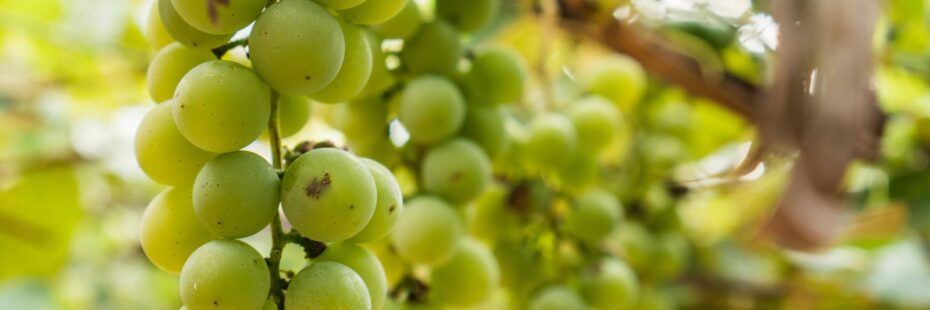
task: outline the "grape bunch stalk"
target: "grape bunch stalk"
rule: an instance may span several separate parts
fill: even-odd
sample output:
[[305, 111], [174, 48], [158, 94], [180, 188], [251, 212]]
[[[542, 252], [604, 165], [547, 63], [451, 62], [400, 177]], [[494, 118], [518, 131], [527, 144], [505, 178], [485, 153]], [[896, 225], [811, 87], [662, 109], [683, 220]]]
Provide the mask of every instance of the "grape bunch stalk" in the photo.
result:
[[[607, 56], [601, 66], [579, 81], [581, 91], [557, 104], [527, 105], [531, 73], [522, 53], [508, 46], [481, 42], [503, 16], [500, 0], [266, 0], [155, 0], [148, 16], [146, 35], [158, 50], [147, 72], [147, 88], [157, 105], [142, 119], [134, 145], [139, 165], [152, 180], [170, 187], [151, 201], [142, 220], [141, 244], [148, 258], [163, 271], [180, 274], [180, 295], [186, 309], [428, 309], [448, 307], [559, 309], [621, 309], [635, 306], [639, 280], [630, 265], [638, 252], [630, 249], [622, 256], [601, 249], [620, 227], [625, 208], [599, 171], [622, 150], [624, 131], [623, 113], [631, 111], [644, 92], [645, 76], [636, 62], [622, 56]], [[284, 147], [281, 139], [304, 132], [312, 111], [345, 137], [345, 146], [323, 140]], [[307, 259], [298, 271], [281, 268], [282, 252], [287, 243], [303, 247]], [[241, 240], [270, 227], [273, 246], [267, 258]], [[271, 147], [271, 162], [243, 148], [266, 136]], [[669, 240], [669, 254], [660, 257], [679, 257], [681, 246]], [[247, 57], [236, 58], [230, 51], [241, 47]], [[564, 260], [564, 244], [575, 251]]]

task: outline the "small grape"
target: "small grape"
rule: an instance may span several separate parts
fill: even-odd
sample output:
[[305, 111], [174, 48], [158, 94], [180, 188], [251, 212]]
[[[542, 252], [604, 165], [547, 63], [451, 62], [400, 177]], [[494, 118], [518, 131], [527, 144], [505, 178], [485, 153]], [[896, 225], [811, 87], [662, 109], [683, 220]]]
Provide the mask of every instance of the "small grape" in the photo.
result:
[[529, 127], [528, 139], [526, 145], [526, 153], [527, 159], [536, 165], [541, 168], [552, 168], [562, 164], [569, 160], [576, 149], [577, 145], [577, 137], [575, 128], [570, 119], [561, 114], [550, 113], [536, 117], [532, 122]]
[[615, 54], [598, 61], [596, 68], [582, 78], [582, 83], [587, 89], [595, 94], [602, 96], [610, 100], [617, 105], [624, 111], [630, 111], [636, 102], [638, 102], [644, 93], [646, 86], [646, 76], [640, 64], [627, 56]]
[[267, 302], [270, 286], [270, 273], [265, 261], [259, 253], [247, 244], [237, 240], [215, 240], [205, 244], [196, 250], [185, 263], [180, 275], [180, 294], [185, 306], [192, 310], [207, 309], [259, 309]]
[[373, 136], [371, 140], [357, 141], [353, 137], [348, 137], [346, 144], [351, 151], [358, 156], [369, 158], [376, 161], [385, 166], [392, 166], [399, 161], [399, 152], [387, 135], [385, 134], [373, 134], [368, 137]]
[[207, 150], [217, 152], [228, 152], [237, 150], [248, 145], [260, 135], [266, 126], [270, 115], [270, 89], [252, 70], [234, 62], [217, 60], [204, 63], [195, 67], [182, 78], [177, 88], [173, 110], [173, 114], [179, 130], [192, 144]]
[[551, 286], [538, 293], [532, 300], [529, 305], [529, 310], [586, 310], [588, 307], [577, 293], [566, 287], [559, 285], [555, 286]]
[[485, 188], [491, 179], [491, 172], [490, 161], [485, 153], [475, 144], [467, 139], [457, 138], [434, 147], [428, 151], [422, 161], [420, 172], [420, 179], [425, 190], [438, 195], [455, 204], [461, 204], [469, 201], [478, 196]]
[[363, 279], [352, 269], [340, 263], [325, 261], [321, 262], [314, 262], [299, 272], [291, 281], [285, 296], [285, 310], [339, 309], [353, 310], [373, 309], [371, 299]]
[[206, 228], [215, 234], [227, 238], [240, 238], [253, 235], [270, 223], [277, 211], [279, 200], [279, 181], [277, 173], [265, 159], [254, 153], [243, 151], [221, 154], [209, 161], [198, 174], [193, 188], [193, 203], [197, 216]]
[[392, 235], [392, 242], [400, 255], [409, 261], [434, 266], [438, 266], [449, 260], [456, 251], [464, 237], [464, 229], [452, 207], [437, 197], [429, 196], [420, 196], [406, 202], [405, 209], [398, 222]]
[[370, 242], [382, 239], [392, 231], [403, 209], [403, 197], [398, 183], [391, 171], [379, 163], [373, 160], [365, 158], [361, 158], [361, 162], [365, 164], [372, 176], [376, 186], [377, 194], [377, 203], [374, 214], [369, 222], [363, 230], [350, 239], [350, 241], [360, 243]]
[[329, 9], [336, 10], [341, 10], [351, 8], [360, 5], [367, 0], [313, 0], [317, 3]]
[[567, 217], [566, 222], [567, 227], [572, 234], [587, 242], [595, 243], [599, 241], [609, 234], [616, 226], [620, 219], [622, 210], [619, 202], [613, 194], [603, 189], [590, 189], [576, 199], [570, 212]]
[[283, 0], [266, 9], [264, 13], [259, 16], [252, 29], [249, 43], [250, 57], [256, 72], [274, 89], [286, 94], [297, 95], [308, 95], [321, 89], [333, 81], [342, 66], [346, 51], [346, 44], [338, 21], [322, 7], [311, 1], [305, 0]]
[[469, 102], [472, 104], [485, 106], [517, 102], [522, 99], [527, 72], [526, 65], [515, 51], [501, 47], [492, 47], [479, 50], [472, 62], [472, 66], [465, 79], [465, 83]]
[[210, 0], [206, 1], [200, 0], [171, 0], [179, 15], [191, 26], [201, 31], [212, 34], [231, 34], [245, 27], [256, 19], [265, 7], [266, 0], [248, 0], [220, 1]]
[[225, 44], [232, 36], [232, 34], [218, 35], [205, 33], [193, 27], [185, 21], [178, 14], [173, 5], [171, 0], [154, 0], [158, 2], [159, 14], [160, 19], [166, 31], [177, 41], [188, 46], [204, 48], [213, 48]]
[[465, 32], [472, 32], [480, 29], [489, 24], [498, 14], [500, 4], [498, 0], [475, 0], [471, 1], [449, 0], [436, 0], [436, 15], [440, 18], [447, 21], [454, 26], [460, 31]]
[[360, 232], [370, 221], [375, 211], [377, 200], [376, 186], [372, 176], [365, 164], [349, 153], [335, 148], [318, 148], [302, 155], [287, 168], [281, 186], [281, 194], [284, 213], [295, 229], [303, 235], [314, 240], [325, 242], [335, 242], [345, 240]]
[[497, 109], [491, 108], [469, 107], [462, 128], [462, 135], [477, 143], [490, 157], [494, 158], [506, 147], [509, 142], [509, 136], [506, 131], [504, 115]]
[[174, 95], [176, 87], [183, 76], [194, 67], [202, 63], [217, 59], [208, 49], [188, 47], [176, 42], [168, 45], [157, 53], [151, 62], [146, 75], [147, 87], [150, 94], [151, 98], [157, 102], [165, 101], [171, 99]]
[[409, 270], [408, 265], [399, 255], [396, 250], [392, 247], [390, 238], [386, 238], [379, 241], [362, 245], [365, 248], [369, 250], [376, 255], [382, 266], [385, 273], [388, 287], [394, 287], [407, 275]]
[[453, 83], [442, 77], [430, 75], [420, 77], [409, 82], [401, 94], [398, 118], [410, 134], [411, 141], [423, 144], [430, 144], [438, 142], [450, 136], [458, 131], [464, 121], [465, 113], [465, 105], [461, 94]]
[[372, 28], [378, 35], [389, 38], [408, 38], [417, 32], [420, 26], [424, 22], [416, 2], [408, 0], [403, 9], [394, 17], [380, 24], [376, 25]]
[[387, 107], [385, 103], [378, 98], [374, 97], [368, 98], [357, 98], [347, 103], [334, 106], [331, 111], [331, 121], [333, 126], [338, 129], [351, 141], [355, 143], [365, 143], [376, 140], [379, 135], [386, 135], [387, 127]]
[[575, 192], [582, 191], [594, 183], [597, 179], [600, 169], [599, 163], [597, 159], [593, 154], [584, 152], [576, 152], [568, 160], [557, 168], [556, 174], [561, 182], [561, 186], [566, 190]]
[[384, 22], [392, 18], [402, 10], [408, 0], [367, 0], [361, 4], [345, 10], [339, 11], [340, 15], [348, 21], [356, 24], [365, 25], [372, 25]]
[[499, 269], [494, 257], [488, 249], [473, 240], [465, 240], [456, 253], [450, 260], [432, 271], [432, 277], [431, 288], [437, 298], [447, 304], [464, 307], [477, 305], [489, 299], [499, 282]]
[[166, 46], [170, 43], [175, 41], [173, 37], [168, 33], [160, 18], [158, 10], [158, 0], [152, 1], [146, 17], [144, 33], [146, 39], [154, 50], [159, 50]]
[[385, 271], [377, 257], [367, 250], [355, 245], [343, 242], [328, 245], [325, 251], [319, 257], [315, 258], [315, 262], [329, 261], [342, 264], [350, 268], [358, 274], [365, 284], [370, 297], [372, 309], [381, 309], [387, 296], [387, 283]]
[[382, 48], [382, 39], [372, 32], [366, 30], [365, 32], [368, 39], [371, 50], [372, 58], [372, 71], [368, 81], [358, 96], [359, 97], [370, 97], [379, 96], [394, 84], [394, 77], [388, 69], [387, 64], [386, 57]]
[[567, 113], [571, 119], [576, 129], [578, 137], [578, 148], [590, 153], [595, 153], [604, 149], [614, 141], [620, 128], [620, 112], [618, 108], [602, 97], [596, 96], [590, 96], [582, 99], [568, 106]]
[[278, 103], [279, 133], [282, 137], [289, 137], [299, 132], [309, 121], [312, 107], [311, 102], [308, 97], [283, 94], [279, 96]]
[[468, 219], [469, 232], [474, 236], [488, 242], [495, 242], [500, 239], [504, 239], [509, 233], [513, 232], [515, 227], [519, 226], [514, 217], [507, 209], [508, 208], [509, 188], [502, 184], [492, 183], [484, 193], [476, 199], [473, 207], [469, 210]]
[[158, 195], [150, 202], [143, 215], [140, 227], [140, 243], [147, 257], [157, 266], [164, 271], [175, 274], [181, 271], [186, 259], [200, 246], [214, 238], [208, 230], [201, 225], [194, 212], [190, 187], [178, 187], [167, 189]]
[[404, 47], [400, 54], [401, 59], [409, 72], [417, 75], [425, 73], [436, 73], [448, 75], [454, 75], [457, 71], [457, 67], [463, 52], [463, 48], [454, 28], [442, 21], [435, 21], [421, 26], [415, 35], [404, 42]]
[[179, 186], [192, 184], [197, 173], [206, 162], [213, 158], [216, 154], [199, 148], [190, 143], [179, 131], [172, 116], [173, 101], [168, 101], [156, 106], [145, 115], [137, 130], [134, 141], [134, 151], [138, 164], [145, 174], [155, 181], [161, 184]]
[[626, 309], [631, 307], [635, 302], [638, 295], [638, 289], [636, 276], [630, 268], [623, 262], [614, 258], [608, 258], [599, 262], [591, 275], [587, 275], [583, 280], [582, 287], [582, 295], [588, 304], [600, 309]]
[[359, 94], [367, 83], [370, 77], [372, 69], [372, 57], [370, 44], [364, 31], [359, 27], [340, 20], [339, 22], [344, 38], [346, 52], [340, 70], [334, 79], [327, 85], [318, 91], [310, 95], [314, 100], [325, 103], [332, 103], [343, 102]]

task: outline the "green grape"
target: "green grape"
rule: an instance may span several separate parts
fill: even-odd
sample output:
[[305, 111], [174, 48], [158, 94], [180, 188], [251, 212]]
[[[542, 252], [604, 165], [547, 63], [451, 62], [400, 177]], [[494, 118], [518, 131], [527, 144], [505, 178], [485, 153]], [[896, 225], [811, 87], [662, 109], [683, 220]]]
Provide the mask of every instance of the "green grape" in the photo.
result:
[[465, 84], [470, 103], [484, 106], [518, 102], [522, 98], [524, 91], [524, 86], [527, 74], [526, 64], [515, 51], [501, 47], [491, 47], [479, 51], [472, 62], [472, 66], [465, 78]]
[[195, 215], [192, 204], [191, 187], [177, 187], [167, 189], [155, 197], [144, 211], [140, 226], [140, 243], [144, 252], [151, 262], [164, 271], [176, 274], [181, 271], [183, 265], [190, 255], [200, 246], [214, 238], [207, 229], [203, 227]]
[[647, 310], [664, 310], [679, 309], [680, 307], [676, 305], [674, 300], [658, 289], [648, 289], [644, 288], [639, 295], [634, 309]]
[[339, 130], [352, 142], [358, 144], [362, 144], [375, 140], [380, 136], [385, 136], [387, 131], [387, 107], [385, 103], [378, 98], [370, 97], [372, 98], [357, 98], [347, 103], [334, 106], [331, 112], [331, 117], [332, 125]]
[[386, 237], [393, 229], [403, 209], [403, 197], [398, 183], [391, 171], [381, 164], [373, 160], [365, 158], [359, 159], [365, 164], [373, 178], [376, 186], [377, 196], [377, 204], [373, 215], [371, 219], [364, 229], [349, 240], [353, 242], [362, 243], [375, 241]]
[[499, 282], [499, 270], [494, 257], [488, 249], [473, 240], [465, 240], [456, 253], [450, 260], [432, 271], [431, 293], [435, 293], [437, 298], [446, 304], [456, 306], [473, 306], [489, 299]]
[[373, 27], [374, 32], [383, 37], [392, 38], [408, 38], [417, 32], [420, 26], [424, 22], [416, 2], [416, 1], [409, 0], [400, 12], [392, 18]]
[[494, 254], [499, 266], [501, 273], [501, 285], [507, 288], [515, 299], [525, 302], [532, 297], [533, 289], [537, 288], [544, 281], [551, 276], [551, 269], [545, 265], [541, 255], [533, 249], [527, 244], [503, 239], [494, 247]]
[[401, 59], [409, 72], [415, 75], [426, 73], [437, 73], [447, 75], [456, 75], [458, 64], [463, 52], [463, 48], [454, 28], [442, 21], [435, 21], [421, 26], [416, 34], [404, 42], [404, 47], [400, 54]]
[[499, 183], [493, 182], [484, 193], [476, 199], [474, 204], [468, 211], [468, 228], [472, 236], [479, 238], [487, 242], [492, 243], [504, 238], [515, 231], [514, 227], [518, 226], [515, 217], [506, 209], [508, 208], [509, 188]]
[[600, 171], [599, 163], [596, 157], [592, 154], [584, 152], [575, 152], [567, 161], [558, 167], [556, 174], [560, 182], [561, 186], [569, 191], [575, 192], [584, 190], [597, 180], [598, 175]]
[[614, 258], [606, 258], [598, 263], [591, 275], [587, 275], [583, 280], [581, 292], [587, 303], [599, 309], [629, 309], [634, 303], [638, 294], [638, 288], [636, 276], [630, 268], [623, 262]]
[[299, 233], [311, 239], [324, 242], [335, 242], [345, 240], [360, 232], [370, 221], [375, 211], [377, 200], [376, 184], [366, 165], [349, 153], [335, 148], [318, 148], [302, 155], [287, 168], [281, 186], [281, 194], [284, 213], [289, 221]]
[[252, 28], [249, 44], [250, 58], [256, 72], [272, 87], [282, 93], [308, 95], [321, 89], [333, 81], [339, 72], [346, 53], [346, 43], [338, 21], [323, 8], [311, 1], [305, 0], [283, 0], [266, 9], [259, 17]]
[[387, 296], [387, 282], [384, 269], [376, 256], [367, 250], [353, 244], [347, 243], [336, 243], [328, 245], [326, 249], [321, 256], [314, 259], [318, 262], [329, 261], [339, 263], [344, 265], [350, 268], [358, 274], [365, 284], [370, 297], [372, 309], [381, 309]]
[[485, 153], [475, 144], [467, 139], [457, 138], [434, 147], [429, 150], [424, 157], [421, 164], [420, 174], [421, 184], [425, 190], [438, 195], [455, 204], [466, 203], [479, 195], [491, 180], [491, 172], [490, 161]]
[[329, 9], [336, 10], [341, 10], [351, 8], [360, 5], [367, 0], [315, 0], [313, 1]]
[[166, 31], [177, 41], [188, 46], [204, 48], [213, 48], [225, 44], [232, 36], [232, 34], [220, 35], [209, 34], [196, 29], [190, 25], [179, 16], [172, 3], [172, 0], [154, 0], [158, 1], [159, 15], [161, 21]]
[[180, 275], [180, 294], [185, 306], [192, 310], [207, 309], [259, 309], [267, 302], [270, 286], [270, 275], [268, 267], [260, 254], [248, 244], [237, 240], [215, 240], [207, 243], [196, 250], [185, 263]]
[[253, 235], [270, 223], [277, 211], [279, 200], [279, 181], [277, 173], [266, 160], [257, 154], [245, 151], [239, 151], [220, 155], [212, 159], [201, 169], [195, 181], [193, 191], [193, 200], [195, 211], [202, 224], [214, 234], [227, 238], [240, 238]]
[[589, 308], [577, 293], [564, 286], [557, 285], [548, 287], [541, 291], [529, 302], [529, 310], [586, 310]]
[[406, 202], [405, 209], [398, 222], [392, 235], [392, 243], [402, 257], [409, 261], [434, 266], [438, 266], [449, 260], [458, 248], [461, 240], [466, 236], [457, 215], [450, 205], [437, 197], [429, 196], [420, 196]]
[[643, 226], [635, 222], [624, 222], [611, 236], [611, 240], [619, 245], [624, 259], [637, 269], [642, 269], [652, 264], [650, 256], [656, 243]]
[[279, 96], [278, 103], [279, 133], [281, 137], [289, 137], [299, 132], [306, 124], [309, 121], [312, 107], [311, 102], [308, 97], [283, 94]]
[[147, 13], [145, 24], [144, 34], [151, 47], [156, 50], [160, 50], [161, 49], [170, 43], [175, 41], [171, 35], [167, 31], [160, 18], [158, 10], [158, 0], [156, 0], [151, 2], [150, 8]]
[[192, 184], [198, 172], [204, 164], [216, 155], [197, 147], [186, 140], [176, 126], [172, 114], [173, 101], [168, 101], [156, 106], [148, 112], [141, 122], [136, 132], [134, 143], [134, 149], [137, 162], [145, 174], [158, 183], [177, 186]]
[[582, 99], [568, 106], [567, 113], [575, 126], [578, 137], [578, 145], [579, 149], [589, 152], [597, 152], [606, 148], [618, 135], [620, 128], [620, 110], [602, 97], [596, 96], [590, 96]]
[[436, 0], [436, 15], [456, 27], [459, 31], [466, 32], [472, 32], [478, 30], [487, 25], [495, 18], [498, 12], [500, 4], [498, 0], [475, 0], [471, 1], [451, 0]]
[[574, 235], [587, 242], [595, 243], [599, 241], [609, 234], [616, 226], [620, 219], [622, 210], [619, 202], [613, 194], [603, 189], [591, 189], [580, 196], [576, 198], [571, 210], [566, 219], [566, 224], [569, 231]]
[[168, 45], [164, 48], [160, 50], [152, 60], [149, 66], [146, 77], [147, 85], [151, 98], [157, 102], [165, 101], [173, 98], [176, 87], [183, 76], [194, 67], [202, 63], [217, 59], [208, 49], [188, 47], [176, 42]]
[[201, 31], [212, 34], [232, 34], [253, 22], [261, 13], [265, 6], [267, 0], [244, 0], [226, 1], [210, 0], [206, 1], [202, 0], [171, 0], [178, 14], [191, 26]]
[[385, 273], [388, 287], [395, 287], [408, 273], [408, 264], [403, 260], [392, 246], [390, 238], [386, 238], [377, 242], [361, 245], [375, 254], [382, 265], [383, 269]]
[[644, 93], [646, 86], [646, 76], [640, 64], [631, 58], [619, 54], [615, 54], [598, 61], [597, 66], [594, 70], [582, 78], [582, 83], [587, 89], [595, 94], [602, 96], [610, 100], [617, 105], [624, 111], [631, 111], [634, 104], [638, 102]]
[[379, 96], [394, 84], [394, 77], [387, 67], [386, 57], [382, 48], [382, 40], [375, 33], [365, 30], [371, 50], [372, 58], [372, 71], [368, 81], [361, 92], [357, 97], [368, 97]]
[[361, 4], [345, 10], [339, 11], [339, 14], [348, 21], [356, 24], [365, 25], [372, 25], [384, 22], [392, 18], [402, 10], [408, 0], [366, 0]]
[[495, 158], [506, 147], [509, 142], [509, 136], [506, 131], [504, 116], [498, 109], [488, 108], [471, 107], [467, 111], [462, 130], [462, 136], [466, 137], [477, 143], [490, 157]]
[[327, 85], [318, 91], [310, 95], [314, 100], [325, 103], [332, 103], [343, 102], [359, 94], [369, 80], [372, 70], [372, 55], [367, 36], [361, 28], [343, 21], [339, 21], [344, 38], [346, 52], [340, 70], [334, 79]]
[[373, 137], [373, 139], [362, 141], [356, 141], [354, 137], [349, 137], [346, 144], [351, 151], [358, 156], [369, 158], [376, 161], [385, 166], [392, 166], [398, 162], [399, 158], [399, 154], [397, 149], [386, 134], [377, 135], [373, 134], [366, 137]]
[[192, 144], [207, 150], [217, 152], [229, 152], [243, 148], [260, 136], [266, 126], [270, 115], [270, 89], [252, 70], [237, 63], [217, 60], [204, 63], [194, 68], [182, 78], [177, 88], [173, 113], [179, 130]]
[[662, 279], [669, 279], [678, 275], [684, 271], [689, 256], [687, 240], [681, 234], [671, 233], [665, 233], [659, 236], [650, 261], [651, 273], [655, 278]]
[[286, 293], [285, 310], [344, 309], [348, 310], [363, 309], [373, 309], [370, 297], [364, 281], [357, 273], [350, 268], [340, 263], [324, 261], [312, 263], [302, 270], [292, 279]]
[[461, 127], [465, 117], [465, 105], [461, 94], [455, 85], [445, 78], [433, 75], [419, 77], [409, 82], [404, 89], [401, 95], [398, 113], [398, 118], [409, 133], [412, 141], [423, 144], [430, 144], [438, 142], [454, 134]]
[[265, 303], [262, 307], [261, 309], [264, 310], [276, 310], [278, 309], [277, 305], [274, 300], [274, 298], [268, 298]]
[[551, 113], [538, 116], [533, 120], [529, 127], [525, 153], [527, 159], [539, 167], [544, 169], [556, 167], [568, 161], [576, 150], [577, 144], [577, 136], [576, 131], [570, 119], [562, 114]]

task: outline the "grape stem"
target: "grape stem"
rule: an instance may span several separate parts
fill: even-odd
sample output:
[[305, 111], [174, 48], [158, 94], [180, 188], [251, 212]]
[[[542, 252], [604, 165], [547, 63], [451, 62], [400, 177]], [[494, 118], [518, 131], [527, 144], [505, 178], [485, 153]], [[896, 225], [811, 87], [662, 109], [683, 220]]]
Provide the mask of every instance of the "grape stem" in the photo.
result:
[[224, 55], [230, 50], [236, 47], [241, 46], [247, 46], [249, 39], [247, 36], [246, 38], [231, 41], [225, 44], [215, 48], [211, 50], [214, 55], [218, 58], [220, 58]]
[[[269, 269], [271, 277], [271, 292], [278, 309], [283, 309], [283, 281], [280, 276], [280, 262], [284, 245], [286, 241], [280, 218], [280, 212], [277, 211], [271, 223], [272, 247], [268, 261]], [[268, 123], [269, 141], [271, 147], [272, 163], [274, 168], [279, 171], [283, 170], [281, 152], [281, 142], [278, 123], [278, 101], [279, 95], [276, 91], [272, 91], [271, 96], [271, 116]]]

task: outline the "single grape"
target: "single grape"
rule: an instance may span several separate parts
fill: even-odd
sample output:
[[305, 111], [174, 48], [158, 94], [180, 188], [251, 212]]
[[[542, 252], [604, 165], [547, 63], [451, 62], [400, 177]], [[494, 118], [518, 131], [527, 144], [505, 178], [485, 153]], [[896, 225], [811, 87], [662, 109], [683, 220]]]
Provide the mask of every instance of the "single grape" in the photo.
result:
[[361, 144], [376, 140], [380, 136], [386, 135], [387, 131], [387, 106], [380, 98], [372, 97], [367, 98], [357, 98], [347, 103], [333, 106], [331, 112], [331, 121], [333, 126], [341, 131], [348, 139], [354, 143]]
[[321, 262], [314, 262], [299, 272], [291, 281], [285, 296], [285, 310], [291, 310], [335, 309], [356, 310], [373, 309], [370, 297], [363, 279], [352, 269], [340, 263], [325, 261]]
[[412, 74], [435, 73], [450, 75], [455, 75], [459, 61], [463, 52], [463, 48], [454, 28], [442, 21], [435, 21], [421, 26], [415, 35], [405, 41], [400, 56], [406, 69]]
[[524, 91], [524, 86], [527, 74], [526, 64], [515, 51], [501, 47], [490, 47], [479, 51], [472, 62], [472, 66], [465, 79], [465, 87], [470, 104], [485, 106], [517, 102], [522, 98]]
[[587, 89], [595, 94], [602, 96], [610, 100], [617, 105], [624, 111], [631, 111], [634, 104], [638, 102], [644, 93], [646, 86], [646, 76], [640, 64], [627, 56], [615, 54], [609, 57], [606, 57], [598, 61], [597, 65], [593, 70], [582, 77], [582, 83]]
[[278, 103], [279, 133], [282, 137], [289, 137], [299, 132], [309, 121], [312, 107], [310, 99], [303, 96], [298, 96], [282, 94], [279, 96]]
[[515, 299], [519, 300], [525, 303], [533, 297], [533, 290], [537, 288], [553, 275], [551, 266], [547, 266], [542, 256], [538, 251], [524, 242], [514, 241], [507, 239], [501, 239], [494, 248], [494, 254], [499, 266], [501, 273], [501, 285], [510, 290]]
[[376, 161], [385, 166], [392, 166], [398, 162], [399, 158], [399, 154], [398, 149], [394, 145], [385, 132], [382, 134], [373, 134], [368, 137], [373, 136], [373, 139], [361, 141], [356, 141], [353, 137], [348, 137], [346, 144], [351, 151], [358, 156], [369, 158]]
[[578, 137], [578, 148], [589, 153], [595, 153], [604, 149], [615, 140], [620, 129], [620, 110], [603, 97], [595, 96], [589, 96], [569, 105], [567, 109], [567, 113], [575, 126]]
[[472, 32], [480, 29], [489, 24], [498, 14], [500, 4], [498, 0], [475, 0], [471, 1], [449, 0], [437, 0], [435, 5], [436, 7], [436, 15], [456, 27], [459, 31], [466, 32]]
[[490, 161], [485, 153], [475, 144], [467, 139], [457, 138], [441, 144], [430, 149], [423, 158], [420, 171], [421, 186], [426, 190], [438, 195], [455, 204], [463, 204], [477, 197], [485, 188], [491, 180], [491, 172]]
[[583, 278], [581, 293], [587, 303], [599, 309], [627, 309], [632, 307], [636, 301], [638, 294], [638, 288], [636, 276], [632, 270], [623, 262], [615, 258], [606, 258], [599, 262], [590, 273]]
[[509, 136], [506, 131], [504, 115], [497, 109], [492, 108], [468, 107], [462, 130], [462, 136], [466, 137], [478, 144], [490, 157], [494, 158], [506, 147], [509, 142]]
[[366, 30], [365, 32], [368, 39], [371, 50], [372, 58], [372, 71], [368, 81], [358, 96], [359, 98], [364, 97], [369, 97], [380, 96], [389, 88], [394, 84], [394, 76], [388, 71], [386, 57], [382, 48], [382, 39], [372, 32]]
[[456, 251], [464, 237], [465, 233], [457, 215], [449, 204], [434, 196], [420, 196], [406, 202], [405, 209], [398, 222], [392, 235], [392, 242], [400, 256], [409, 261], [434, 266], [438, 266], [449, 260]]
[[484, 193], [475, 200], [474, 206], [469, 209], [468, 216], [468, 227], [471, 235], [484, 241], [492, 243], [504, 238], [509, 234], [516, 231], [515, 227], [520, 226], [513, 214], [507, 210], [509, 206], [508, 200], [510, 191], [509, 187], [502, 184], [492, 183]]
[[266, 0], [237, 0], [233, 1], [211, 0], [206, 1], [202, 0], [171, 0], [179, 15], [191, 26], [201, 31], [212, 34], [232, 34], [253, 22], [259, 15], [265, 7]]
[[328, 245], [323, 254], [313, 260], [317, 262], [329, 261], [339, 263], [350, 268], [358, 274], [365, 284], [370, 297], [372, 309], [381, 309], [387, 296], [387, 283], [385, 271], [377, 257], [367, 250], [353, 244], [343, 242]]
[[408, 0], [366, 0], [361, 4], [345, 10], [339, 11], [339, 14], [348, 21], [356, 24], [365, 25], [372, 25], [381, 23], [390, 19], [399, 13], [403, 8]]
[[559, 166], [556, 171], [556, 175], [560, 182], [562, 188], [572, 192], [577, 192], [582, 191], [592, 185], [597, 179], [601, 168], [597, 159], [593, 154], [584, 152], [575, 152], [571, 157]]
[[173, 37], [168, 33], [160, 18], [158, 8], [158, 0], [152, 1], [146, 17], [144, 33], [146, 40], [154, 50], [159, 50], [166, 46], [170, 43], [175, 41]]
[[376, 255], [382, 266], [385, 273], [388, 287], [394, 287], [408, 274], [409, 266], [399, 255], [396, 250], [391, 244], [390, 238], [386, 238], [379, 241], [362, 245], [365, 248], [369, 250]]
[[245, 151], [239, 151], [220, 155], [212, 159], [201, 169], [195, 181], [193, 191], [193, 202], [196, 214], [205, 227], [216, 235], [228, 238], [242, 238], [255, 234], [270, 223], [278, 208], [279, 198], [279, 181], [277, 173], [266, 160], [257, 154]]
[[149, 204], [145, 210], [140, 225], [140, 243], [146, 255], [150, 261], [164, 271], [175, 274], [179, 273], [188, 258], [198, 247], [215, 238], [201, 224], [194, 213], [190, 187], [177, 187], [167, 189], [155, 197]]
[[351, 8], [360, 5], [367, 0], [313, 0], [317, 3], [329, 9], [336, 10], [341, 10]]
[[465, 104], [461, 94], [455, 85], [443, 77], [432, 75], [419, 77], [409, 82], [404, 89], [400, 99], [398, 118], [409, 133], [412, 141], [423, 144], [431, 144], [439, 142], [457, 132], [464, 121], [465, 115]]
[[369, 80], [372, 70], [372, 55], [367, 36], [361, 28], [343, 21], [339, 22], [344, 38], [346, 52], [340, 70], [334, 79], [327, 85], [318, 91], [310, 95], [314, 100], [325, 103], [332, 103], [343, 102], [359, 94]]
[[318, 148], [302, 155], [287, 168], [281, 186], [281, 194], [284, 213], [289, 221], [299, 233], [311, 239], [324, 242], [335, 242], [345, 240], [360, 232], [369, 222], [375, 211], [377, 200], [376, 186], [372, 176], [367, 167], [353, 155], [335, 148]]
[[183, 76], [194, 67], [202, 63], [217, 59], [208, 49], [188, 47], [176, 42], [168, 45], [157, 53], [150, 63], [146, 76], [147, 88], [152, 99], [158, 102], [165, 101], [171, 99], [174, 95], [176, 87]]
[[361, 158], [362, 163], [367, 167], [375, 182], [377, 194], [377, 202], [374, 214], [369, 222], [364, 229], [349, 240], [350, 242], [362, 243], [376, 241], [386, 237], [393, 229], [403, 209], [403, 197], [398, 183], [391, 171], [381, 164], [373, 160], [365, 158]]
[[577, 135], [574, 126], [569, 118], [561, 114], [551, 113], [538, 116], [533, 120], [529, 127], [528, 138], [526, 144], [526, 159], [540, 168], [545, 169], [551, 169], [565, 163], [576, 150], [577, 144]]
[[333, 81], [341, 68], [346, 52], [344, 37], [338, 21], [323, 8], [309, 0], [283, 0], [266, 9], [264, 13], [259, 16], [252, 29], [249, 43], [250, 57], [256, 72], [273, 88], [283, 93], [295, 95], [308, 95], [321, 89]]
[[182, 78], [177, 88], [173, 110], [174, 118], [181, 133], [192, 143], [201, 148], [216, 152], [229, 152], [243, 148], [259, 137], [266, 126], [270, 115], [270, 89], [252, 70], [234, 62], [217, 60], [204, 63], [195, 67]]
[[420, 26], [424, 22], [420, 12], [416, 1], [408, 1], [400, 12], [392, 18], [384, 22], [374, 26], [372, 29], [380, 36], [390, 38], [408, 38], [417, 32]]
[[192, 184], [200, 168], [216, 154], [199, 148], [190, 143], [179, 131], [172, 116], [173, 101], [168, 101], [154, 107], [146, 115], [141, 122], [136, 132], [134, 143], [134, 151], [138, 164], [145, 174], [158, 183], [168, 185], [179, 186]]
[[432, 271], [431, 293], [435, 293], [436, 298], [449, 305], [465, 307], [477, 305], [489, 299], [499, 282], [499, 272], [497, 263], [491, 252], [478, 242], [471, 240], [465, 240], [456, 253], [450, 260]]
[[566, 219], [566, 224], [569, 231], [574, 235], [587, 242], [594, 243], [598, 242], [610, 233], [616, 226], [620, 219], [622, 210], [619, 202], [613, 194], [605, 190], [596, 188], [589, 190], [580, 196], [576, 198], [571, 210]]
[[650, 258], [650, 272], [654, 278], [661, 279], [670, 279], [675, 277], [682, 273], [686, 267], [686, 264], [690, 255], [687, 241], [683, 235], [667, 232], [658, 236], [655, 247]]
[[205, 33], [191, 26], [178, 14], [173, 5], [171, 0], [154, 0], [158, 2], [160, 19], [166, 31], [177, 41], [188, 46], [204, 48], [213, 48], [225, 44], [232, 36], [232, 34], [218, 35]]
[[537, 294], [532, 300], [529, 305], [529, 310], [587, 310], [589, 308], [577, 293], [564, 286], [557, 285], [546, 288]]
[[270, 286], [270, 273], [265, 261], [259, 253], [249, 245], [237, 240], [215, 240], [207, 243], [196, 250], [185, 263], [180, 275], [180, 294], [185, 306], [192, 310], [207, 309], [259, 309], [267, 302]]

